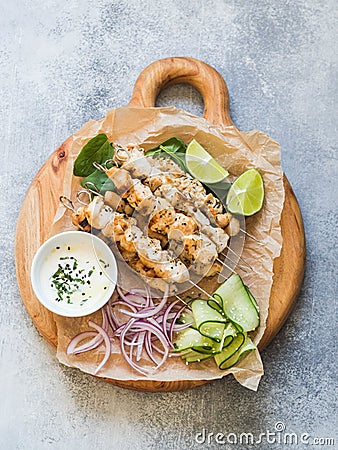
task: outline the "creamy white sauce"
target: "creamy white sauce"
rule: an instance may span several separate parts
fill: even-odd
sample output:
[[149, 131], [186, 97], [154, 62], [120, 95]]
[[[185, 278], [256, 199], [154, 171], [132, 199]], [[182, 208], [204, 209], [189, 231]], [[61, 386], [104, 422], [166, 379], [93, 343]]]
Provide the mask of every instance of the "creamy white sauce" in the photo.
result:
[[52, 250], [42, 263], [40, 273], [40, 282], [42, 290], [52, 303], [54, 302], [66, 311], [76, 311], [83, 312], [88, 308], [101, 301], [106, 294], [109, 288], [111, 283], [107, 275], [108, 263], [104, 259], [98, 250], [94, 250], [93, 246], [84, 244], [78, 244], [61, 245], [53, 248]]

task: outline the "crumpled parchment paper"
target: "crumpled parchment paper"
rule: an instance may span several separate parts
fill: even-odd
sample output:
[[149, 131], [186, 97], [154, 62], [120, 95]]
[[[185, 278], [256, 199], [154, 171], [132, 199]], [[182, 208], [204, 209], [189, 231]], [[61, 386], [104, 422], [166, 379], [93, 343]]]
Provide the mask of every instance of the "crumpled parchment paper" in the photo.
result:
[[[122, 107], [110, 110], [104, 118], [86, 123], [74, 136], [64, 183], [63, 194], [74, 200], [79, 189], [80, 179], [72, 176], [73, 163], [77, 155], [87, 141], [99, 133], [106, 133], [110, 141], [121, 145], [138, 144], [147, 150], [173, 136], [180, 137], [187, 143], [196, 138], [231, 175], [238, 176], [247, 169], [254, 167], [258, 169], [263, 176], [265, 188], [265, 199], [263, 208], [259, 213], [246, 219], [246, 230], [263, 243], [259, 244], [251, 239], [246, 239], [242, 257], [255, 269], [247, 273], [237, 270], [256, 298], [260, 309], [260, 326], [251, 337], [257, 346], [265, 330], [273, 273], [273, 260], [280, 254], [282, 243], [280, 220], [284, 200], [283, 173], [280, 164], [280, 149], [279, 144], [260, 131], [241, 132], [233, 126], [212, 125], [202, 118], [197, 117], [173, 107], [159, 108]], [[207, 380], [218, 379], [232, 372], [238, 382], [249, 389], [256, 390], [263, 372], [263, 367], [258, 350], [246, 355], [237, 366], [225, 371], [219, 370], [213, 360], [187, 365], [178, 357], [169, 358], [165, 365], [156, 373], [146, 378], [151, 380], [167, 381], [184, 380]], [[77, 333], [89, 329], [88, 320], [96, 320], [101, 323], [100, 312], [81, 318], [68, 318], [55, 315], [58, 335], [57, 357], [62, 364], [75, 367], [92, 375], [105, 352], [103, 347], [87, 353], [75, 356], [67, 355], [65, 351], [69, 342]], [[145, 378], [133, 370], [125, 361], [116, 342], [113, 346], [112, 354], [108, 362], [98, 375], [107, 378], [118, 380], [140, 380]], [[56, 213], [51, 235], [73, 228], [69, 213], [61, 205]], [[217, 280], [204, 279], [200, 284], [203, 288], [212, 293], [217, 285]]]

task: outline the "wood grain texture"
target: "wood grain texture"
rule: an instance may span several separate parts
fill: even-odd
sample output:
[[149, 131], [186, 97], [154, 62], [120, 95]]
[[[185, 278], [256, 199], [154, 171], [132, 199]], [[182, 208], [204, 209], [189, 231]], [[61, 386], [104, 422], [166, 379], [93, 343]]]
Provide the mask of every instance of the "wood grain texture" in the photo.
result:
[[213, 124], [233, 125], [230, 114], [229, 96], [227, 86], [222, 76], [211, 66], [198, 60], [192, 58], [178, 57], [173, 58], [167, 58], [156, 61], [143, 70], [136, 81], [129, 105], [134, 106], [151, 107], [155, 105], [156, 99], [160, 91], [165, 87], [171, 84], [182, 83], [186, 83], [192, 85], [201, 93], [204, 103], [204, 110], [203, 117]]
[[[52, 154], [37, 174], [29, 187], [18, 218], [15, 243], [15, 255], [18, 284], [24, 304], [36, 327], [43, 337], [56, 348], [57, 342], [57, 333], [53, 314], [42, 306], [33, 293], [30, 281], [30, 268], [33, 257], [37, 249], [47, 238], [62, 192], [64, 174], [71, 142], [70, 137]], [[157, 61], [145, 69], [137, 79], [130, 105], [135, 106], [154, 106], [156, 97], [162, 88], [170, 83], [184, 82], [191, 84], [199, 90], [203, 96], [205, 105], [204, 116], [210, 123], [232, 125], [229, 110], [229, 100], [227, 87], [221, 75], [211, 67], [200, 61], [188, 58], [170, 58]], [[267, 346], [278, 332], [287, 318], [298, 295], [303, 279], [305, 260], [305, 238], [301, 214], [296, 198], [286, 177], [284, 177], [285, 201], [281, 221], [283, 240], [281, 255], [274, 261], [274, 279], [271, 293], [269, 313], [266, 331], [259, 345], [260, 350]], [[179, 380], [174, 382], [136, 381], [123, 381], [103, 379], [117, 386], [130, 389], [155, 392], [184, 390], [200, 386], [208, 382], [204, 380], [194, 381]]]

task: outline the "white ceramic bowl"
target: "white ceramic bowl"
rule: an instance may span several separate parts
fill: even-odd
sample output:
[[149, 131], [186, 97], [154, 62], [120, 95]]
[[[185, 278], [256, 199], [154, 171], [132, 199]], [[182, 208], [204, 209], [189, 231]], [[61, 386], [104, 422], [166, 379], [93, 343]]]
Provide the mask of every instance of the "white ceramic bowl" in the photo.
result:
[[[68, 231], [56, 235], [47, 240], [38, 250], [34, 257], [31, 268], [31, 281], [34, 292], [41, 304], [51, 311], [62, 316], [79, 317], [93, 313], [102, 307], [110, 298], [115, 288], [117, 279], [117, 267], [114, 255], [106, 243], [94, 235], [79, 231]], [[75, 260], [78, 268], [73, 273], [78, 276], [85, 279], [76, 293], [71, 295], [69, 299], [62, 297], [62, 301], [58, 300], [57, 291], [53, 282], [53, 275], [58, 268], [58, 264], [64, 265], [69, 262], [72, 269]], [[77, 275], [79, 270], [82, 270], [81, 275]]]

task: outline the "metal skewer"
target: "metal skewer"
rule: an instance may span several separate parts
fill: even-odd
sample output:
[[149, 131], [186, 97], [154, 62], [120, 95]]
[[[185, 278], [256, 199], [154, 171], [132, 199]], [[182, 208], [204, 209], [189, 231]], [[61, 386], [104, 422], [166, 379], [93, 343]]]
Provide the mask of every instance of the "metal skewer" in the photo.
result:
[[181, 302], [185, 305], [189, 307], [189, 304], [182, 299], [182, 298], [175, 294], [173, 295]]
[[216, 258], [217, 263], [218, 262], [224, 266], [232, 272], [234, 272], [234, 269], [233, 269], [229, 266], [223, 261], [218, 258]]
[[[83, 189], [77, 193], [77, 199], [79, 203], [85, 206], [89, 206], [88, 205], [91, 201], [91, 196], [89, 191], [85, 189]], [[88, 202], [83, 201], [81, 198], [82, 195], [86, 195], [88, 198]]]
[[211, 295], [208, 293], [202, 288], [196, 284], [192, 281], [190, 280], [186, 280], [196, 288], [198, 289], [203, 293], [209, 298], [211, 298]]
[[109, 169], [107, 166], [109, 164], [114, 164], [115, 166], [115, 163], [113, 159], [108, 159], [102, 164], [97, 163], [99, 162], [93, 162], [93, 164], [94, 168], [102, 172], [106, 173]]
[[75, 213], [76, 211], [73, 202], [71, 200], [64, 196], [60, 196], [60, 201], [64, 207], [70, 210]]
[[217, 274], [220, 276], [225, 280], [229, 279], [228, 278], [220, 272]]
[[[88, 191], [93, 194], [102, 198], [105, 196], [101, 194], [99, 190], [95, 184], [89, 181], [84, 184], [84, 185], [87, 191]], [[81, 192], [83, 192], [82, 190]]]
[[[252, 270], [254, 269], [246, 262], [242, 256], [237, 253], [229, 247], [227, 247], [228, 252], [229, 251], [238, 257], [246, 266]], [[231, 260], [229, 256], [228, 255], [221, 252], [221, 253], [224, 257], [228, 257]]]
[[[230, 260], [230, 262], [231, 262], [241, 269], [245, 272], [247, 273], [247, 268], [243, 266], [229, 257], [228, 255], [224, 255], [222, 254], [226, 258]], [[215, 259], [220, 263], [226, 267], [230, 270], [232, 270], [231, 268], [226, 265], [224, 261], [221, 261], [219, 258]]]
[[264, 243], [261, 241], [260, 241], [252, 235], [246, 231], [240, 228], [240, 231], [247, 235], [249, 237], [257, 242], [257, 243], [262, 244]]

